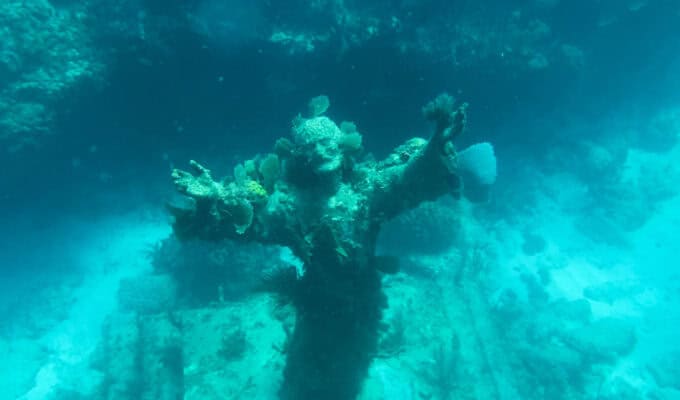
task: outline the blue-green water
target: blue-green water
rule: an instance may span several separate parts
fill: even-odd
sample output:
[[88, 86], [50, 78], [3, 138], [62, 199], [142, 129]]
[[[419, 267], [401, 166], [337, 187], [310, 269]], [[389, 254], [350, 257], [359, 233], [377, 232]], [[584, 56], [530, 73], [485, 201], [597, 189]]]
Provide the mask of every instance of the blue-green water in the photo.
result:
[[[680, 238], [680, 3], [668, 0], [537, 0], [514, 1], [371, 0], [253, 0], [4, 0], [0, 10], [0, 399], [594, 399], [680, 399]], [[435, 103], [444, 131], [439, 131], [426, 104], [446, 92], [456, 101]], [[453, 117], [465, 102], [466, 125], [459, 133]], [[211, 176], [191, 169], [190, 159], [211, 170]]]

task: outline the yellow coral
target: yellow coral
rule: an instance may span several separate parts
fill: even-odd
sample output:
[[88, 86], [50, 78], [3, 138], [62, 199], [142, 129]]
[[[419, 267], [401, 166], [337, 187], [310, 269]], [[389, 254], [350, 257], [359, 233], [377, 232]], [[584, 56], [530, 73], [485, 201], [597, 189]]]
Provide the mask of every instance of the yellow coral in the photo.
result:
[[266, 190], [258, 181], [250, 180], [246, 183], [245, 187], [249, 197], [255, 201], [265, 199], [268, 195]]

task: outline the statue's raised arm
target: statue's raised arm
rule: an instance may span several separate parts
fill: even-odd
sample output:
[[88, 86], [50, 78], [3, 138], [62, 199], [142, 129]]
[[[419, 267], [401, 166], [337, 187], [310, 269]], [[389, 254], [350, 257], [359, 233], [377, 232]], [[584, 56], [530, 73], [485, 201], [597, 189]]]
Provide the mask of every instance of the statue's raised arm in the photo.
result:
[[426, 118], [435, 124], [435, 130], [429, 140], [414, 137], [395, 149], [389, 157], [378, 164], [374, 174], [374, 188], [372, 196], [372, 207], [375, 215], [381, 222], [395, 217], [402, 212], [415, 207], [425, 201], [431, 201], [448, 193], [458, 194], [462, 188], [457, 163], [457, 154], [452, 141], [465, 130], [467, 104], [456, 106], [452, 96], [442, 94], [422, 108]]

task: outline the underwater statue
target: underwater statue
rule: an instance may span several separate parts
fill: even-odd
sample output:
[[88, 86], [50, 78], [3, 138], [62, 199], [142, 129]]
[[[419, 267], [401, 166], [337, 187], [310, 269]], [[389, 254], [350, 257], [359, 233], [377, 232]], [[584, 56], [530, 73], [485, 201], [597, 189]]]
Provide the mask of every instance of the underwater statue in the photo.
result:
[[293, 122], [292, 139], [278, 139], [271, 154], [257, 157], [237, 166], [233, 175], [221, 180], [214, 179], [209, 170], [191, 160], [192, 171], [173, 170], [172, 177], [179, 192], [187, 197], [187, 205], [169, 207], [174, 217], [174, 232], [181, 239], [252, 241], [288, 247], [303, 263], [303, 272], [295, 276], [287, 293], [297, 312], [295, 327], [290, 340], [280, 397], [284, 399], [352, 399], [356, 397], [377, 349], [378, 329], [385, 300], [381, 287], [381, 274], [395, 270], [392, 260], [375, 255], [376, 242], [382, 224], [405, 211], [449, 193], [460, 194], [463, 190], [463, 177], [468, 177], [481, 185], [490, 185], [496, 178], [496, 163], [491, 144], [482, 143], [461, 151], [456, 151], [453, 141], [464, 131], [466, 120], [466, 105], [456, 105], [452, 97], [441, 95], [423, 108], [425, 116], [434, 123], [435, 129], [429, 140], [414, 137], [399, 146], [384, 160], [376, 161], [362, 153], [361, 136], [352, 123], [343, 123], [339, 126], [323, 114], [328, 106], [327, 98], [321, 96], [311, 101], [309, 118], [298, 117]]

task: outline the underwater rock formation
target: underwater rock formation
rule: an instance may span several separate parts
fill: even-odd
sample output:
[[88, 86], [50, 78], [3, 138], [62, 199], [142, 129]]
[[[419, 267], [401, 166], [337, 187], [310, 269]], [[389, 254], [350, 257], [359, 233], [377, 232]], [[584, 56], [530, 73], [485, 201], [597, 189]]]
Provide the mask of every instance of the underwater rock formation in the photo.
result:
[[[328, 104], [320, 108], [312, 104], [310, 118], [297, 117], [293, 122], [292, 139], [279, 139], [272, 154], [257, 157], [235, 167], [233, 176], [220, 180], [214, 179], [210, 170], [191, 160], [192, 172], [174, 169], [172, 176], [178, 191], [186, 196], [187, 205], [169, 207], [175, 219], [174, 232], [180, 239], [197, 238], [213, 241], [225, 239], [288, 246], [304, 265], [304, 274], [288, 283], [292, 286], [284, 291], [297, 310], [297, 318], [289, 345], [281, 395], [282, 399], [350, 399], [356, 397], [377, 347], [379, 322], [385, 301], [381, 288], [380, 270], [383, 259], [375, 255], [376, 240], [382, 224], [403, 212], [448, 193], [460, 194], [462, 187], [456, 149], [452, 142], [465, 128], [466, 104], [457, 105], [449, 95], [441, 95], [424, 108], [425, 116], [436, 125], [431, 139], [414, 138], [399, 146], [384, 160], [362, 159], [360, 134], [341, 123], [342, 129], [323, 114]], [[495, 176], [495, 158], [477, 163], [490, 170], [477, 172], [476, 176]], [[492, 153], [485, 152], [480, 156], [493, 157]]]
[[0, 5], [0, 38], [2, 42], [0, 49], [0, 151], [16, 151], [25, 146], [38, 144], [41, 136], [51, 133], [56, 106], [82, 82], [96, 81], [104, 69], [103, 62], [91, 42], [91, 34], [87, 29], [83, 16], [76, 10], [58, 10], [47, 0], [31, 0], [27, 1], [3, 1]]

